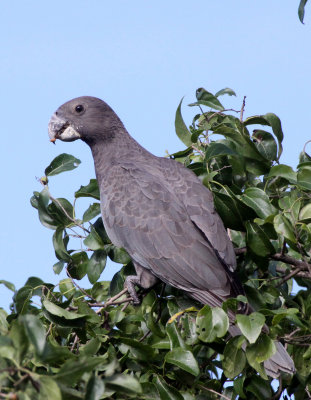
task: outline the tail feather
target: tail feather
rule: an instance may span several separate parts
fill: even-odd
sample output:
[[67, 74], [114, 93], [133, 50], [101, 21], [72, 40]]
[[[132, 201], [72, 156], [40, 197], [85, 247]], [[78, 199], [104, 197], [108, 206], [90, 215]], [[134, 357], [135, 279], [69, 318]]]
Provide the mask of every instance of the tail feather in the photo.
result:
[[275, 342], [276, 349], [276, 353], [274, 355], [264, 362], [264, 367], [268, 375], [274, 378], [278, 378], [281, 371], [285, 372], [289, 374], [294, 374], [296, 370], [295, 369], [294, 363], [292, 359], [287, 352], [283, 345], [279, 342]]
[[[276, 351], [268, 360], [264, 361], [264, 367], [266, 371], [267, 375], [273, 378], [278, 378], [281, 372], [285, 372], [289, 374], [294, 374], [296, 370], [292, 359], [287, 352], [283, 345], [279, 342], [275, 341], [274, 343], [276, 347]], [[235, 325], [230, 325], [229, 330], [231, 336], [241, 335], [240, 329]]]

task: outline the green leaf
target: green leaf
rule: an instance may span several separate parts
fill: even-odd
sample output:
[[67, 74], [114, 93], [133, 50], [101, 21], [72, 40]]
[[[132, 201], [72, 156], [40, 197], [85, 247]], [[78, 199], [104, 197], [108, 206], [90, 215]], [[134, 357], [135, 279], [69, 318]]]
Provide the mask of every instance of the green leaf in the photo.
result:
[[204, 105], [210, 107], [210, 108], [222, 111], [224, 108], [217, 98], [214, 95], [203, 88], [200, 88], [196, 90], [196, 97], [198, 101], [194, 103], [189, 104], [189, 106], [193, 106]]
[[13, 298], [15, 307], [17, 313], [21, 314], [25, 314], [30, 303], [30, 300], [33, 294], [33, 288], [29, 286], [24, 286], [16, 292]]
[[259, 217], [264, 219], [271, 215], [275, 214], [277, 211], [275, 207], [271, 204], [268, 195], [261, 189], [256, 187], [247, 188], [240, 198], [241, 201], [254, 210]]
[[238, 230], [244, 230], [243, 218], [240, 212], [240, 208], [238, 202], [232, 197], [226, 194], [218, 192], [213, 192], [214, 200], [216, 209], [224, 223], [225, 226], [231, 229]]
[[67, 298], [72, 298], [73, 295], [75, 291], [75, 287], [70, 278], [68, 278], [61, 280], [59, 283], [60, 292]]
[[238, 155], [236, 152], [224, 144], [223, 143], [211, 142], [207, 149], [205, 153], [205, 160], [209, 160], [216, 157], [226, 155]]
[[159, 376], [158, 375], [154, 381], [160, 395], [161, 400], [184, 400], [182, 395], [180, 394], [178, 390], [171, 386], [167, 384], [164, 380], [164, 379]]
[[267, 178], [276, 177], [281, 177], [294, 184], [297, 183], [297, 175], [290, 166], [282, 164], [278, 164], [280, 165], [273, 166], [270, 171], [267, 177]]
[[20, 320], [13, 320], [11, 324], [10, 333], [9, 331], [8, 338], [13, 342], [15, 350], [14, 354], [14, 358], [17, 363], [20, 364], [29, 350], [29, 340], [24, 327]]
[[0, 309], [0, 338], [2, 334], [3, 336], [7, 334], [8, 332], [9, 325], [7, 319], [7, 315], [6, 311], [1, 308]]
[[[299, 221], [311, 220], [311, 203], [309, 203], [301, 209], [299, 215]], [[0, 282], [1, 284], [1, 280]]]
[[247, 338], [250, 343], [255, 343], [257, 339], [260, 334], [263, 327], [265, 323], [265, 318], [263, 314], [256, 312], [254, 312], [249, 315], [237, 314], [236, 317], [237, 324], [241, 331], [243, 335]]
[[27, 335], [30, 343], [32, 343], [35, 349], [36, 353], [41, 357], [45, 349], [46, 343], [46, 332], [44, 327], [39, 318], [34, 315], [29, 314], [21, 316], [21, 320], [24, 326], [25, 332]]
[[47, 400], [51, 399], [56, 400], [62, 400], [62, 396], [61, 391], [55, 380], [48, 376], [40, 376], [39, 380], [40, 384], [40, 391], [39, 400]]
[[54, 273], [58, 275], [59, 274], [60, 274], [63, 269], [65, 265], [65, 262], [63, 261], [59, 261], [53, 265], [53, 269]]
[[105, 391], [105, 387], [104, 382], [100, 377], [96, 376], [93, 374], [89, 380], [86, 389], [86, 393], [85, 398], [88, 400], [100, 400], [102, 397]]
[[268, 359], [274, 354], [276, 350], [275, 345], [271, 338], [266, 335], [261, 335], [258, 339], [256, 343], [247, 346], [246, 351], [246, 356], [249, 363], [264, 379], [267, 379], [267, 374], [263, 367], [262, 362]]
[[234, 390], [237, 395], [241, 397], [238, 398], [244, 399], [246, 398], [245, 394], [243, 390], [243, 388], [245, 380], [245, 376], [243, 375], [234, 380]]
[[12, 291], [15, 292], [15, 288], [14, 284], [5, 280], [0, 280], [0, 284], [2, 284], [7, 288]]
[[111, 297], [114, 296], [124, 289], [124, 280], [120, 272], [117, 272], [113, 277], [110, 284], [109, 290], [109, 294]]
[[225, 88], [220, 90], [215, 94], [215, 97], [218, 97], [226, 94], [230, 96], [236, 96], [236, 93], [231, 89], [229, 88]]
[[71, 320], [80, 319], [84, 319], [86, 315], [84, 314], [80, 314], [73, 312], [68, 311], [60, 307], [46, 299], [42, 300], [42, 304], [46, 310], [50, 313], [59, 317], [66, 318], [64, 319]]
[[183, 99], [184, 98], [182, 98], [176, 111], [175, 120], [175, 130], [177, 135], [182, 142], [188, 147], [192, 146], [191, 135], [191, 134], [184, 122], [182, 116], [181, 111], [181, 107]]
[[299, 21], [300, 19], [301, 23], [303, 23], [305, 12], [305, 6], [308, 0], [300, 0], [299, 7], [298, 6], [298, 11]]
[[252, 136], [255, 142], [255, 144], [259, 152], [268, 160], [274, 161], [277, 160], [277, 145], [272, 135], [268, 132], [261, 130], [254, 130]]
[[223, 309], [219, 307], [215, 307], [211, 308], [210, 306], [206, 305], [198, 312], [196, 320], [197, 331], [199, 339], [205, 342], [213, 342], [216, 338], [220, 338], [224, 336], [227, 332], [229, 327], [229, 320], [227, 315]]
[[100, 203], [92, 203], [84, 213], [83, 216], [83, 222], [87, 222], [91, 220], [95, 217], [100, 214], [101, 210], [100, 209]]
[[75, 192], [75, 198], [84, 197], [91, 197], [97, 199], [95, 200], [100, 200], [100, 196], [98, 184], [96, 179], [90, 179], [90, 180], [89, 184], [85, 186], [81, 186], [79, 190]]
[[279, 146], [277, 159], [278, 161], [282, 153], [282, 143], [284, 135], [283, 134], [281, 123], [280, 119], [274, 114], [272, 113], [268, 113], [264, 115], [250, 117], [245, 120], [244, 122], [244, 126], [247, 126], [253, 124], [258, 124], [271, 126], [272, 130], [278, 141], [278, 148]]
[[56, 175], [63, 172], [72, 170], [78, 167], [78, 166], [81, 162], [80, 160], [69, 154], [63, 153], [56, 157], [45, 170], [45, 175], [47, 176], [51, 176]]
[[65, 362], [60, 369], [57, 374], [54, 375], [57, 381], [72, 386], [76, 383], [85, 372], [90, 372], [94, 370], [98, 365], [105, 363], [105, 358], [99, 356], [95, 358], [81, 356], [79, 359], [70, 359]]
[[291, 242], [296, 244], [297, 240], [294, 233], [293, 227], [290, 222], [284, 215], [280, 214], [279, 214], [275, 216], [273, 221], [276, 232], [283, 236]]
[[131, 260], [130, 256], [128, 254], [125, 249], [117, 247], [113, 245], [111, 245], [108, 255], [111, 260], [117, 263], [120, 263], [124, 265], [129, 263]]
[[[150, 310], [148, 306], [147, 311], [144, 315], [145, 321], [148, 328], [149, 329], [150, 329], [153, 334], [161, 338], [167, 337], [166, 336], [166, 335], [163, 328], [161, 323], [157, 321], [157, 315], [155, 318], [155, 313], [159, 305], [158, 300], [156, 297], [155, 299]], [[144, 301], [146, 298], [145, 296]]]
[[80, 280], [81, 279], [86, 275], [89, 263], [89, 260], [86, 252], [82, 251], [82, 252], [75, 253], [71, 255], [71, 259], [68, 263], [68, 272], [72, 278]]
[[187, 347], [183, 340], [179, 331], [177, 328], [176, 322], [174, 321], [171, 323], [168, 322], [166, 326], [166, 330], [168, 337], [170, 341], [170, 349], [172, 350], [176, 348], [180, 348], [187, 349]]
[[107, 378], [105, 380], [106, 387], [112, 390], [126, 394], [140, 394], [142, 391], [140, 383], [133, 376], [124, 374], [117, 374]]
[[304, 167], [300, 169], [299, 170], [297, 176], [298, 185], [302, 188], [304, 189], [311, 190], [311, 168], [309, 167]]
[[[256, 397], [256, 398], [260, 400], [263, 399], [271, 399], [273, 398], [272, 394], [273, 395], [269, 381], [263, 379], [256, 375], [252, 375], [252, 378], [247, 385], [246, 388], [247, 391], [253, 393]], [[285, 394], [284, 399], [285, 400], [287, 396]]]
[[96, 337], [95, 337], [91, 339], [84, 345], [80, 346], [79, 351], [80, 354], [87, 356], [92, 356], [96, 354], [100, 348], [102, 343], [100, 339]]
[[246, 224], [246, 243], [248, 248], [250, 248], [253, 253], [261, 257], [264, 257], [275, 252], [274, 248], [267, 235], [261, 226], [253, 222], [246, 221], [245, 226]]
[[68, 262], [72, 259], [70, 255], [67, 251], [64, 241], [63, 235], [64, 229], [62, 228], [57, 228], [53, 236], [53, 244], [55, 252], [56, 257], [60, 260], [64, 260], [64, 261]]
[[45, 226], [50, 229], [56, 229], [58, 224], [55, 220], [50, 214], [48, 208], [47, 209], [50, 200], [50, 196], [49, 191], [47, 185], [41, 192], [37, 194], [34, 192], [37, 201], [38, 213], [40, 222]]
[[161, 400], [160, 397], [159, 393], [154, 383], [150, 382], [141, 382], [142, 392], [143, 392], [144, 400]]
[[244, 341], [242, 336], [238, 336], [240, 337], [235, 337], [230, 339], [227, 343], [224, 352], [224, 358], [222, 362], [223, 369], [226, 376], [230, 379], [232, 379], [238, 375], [242, 372], [246, 364], [246, 357], [244, 352], [241, 347]]
[[130, 351], [133, 357], [138, 359], [139, 360], [148, 361], [152, 359], [155, 355], [155, 350], [150, 346], [133, 339], [122, 337], [122, 338], [121, 342], [126, 345], [130, 348]]
[[247, 349], [248, 353], [248, 357], [255, 357], [257, 362], [260, 363], [270, 358], [276, 352], [276, 348], [274, 343], [272, 339], [268, 336], [266, 334], [262, 334], [254, 344], [248, 345]]
[[56, 222], [58, 226], [62, 226], [64, 227], [73, 225], [75, 220], [74, 219], [74, 210], [72, 205], [67, 199], [63, 198], [56, 198], [58, 199], [53, 199], [51, 204], [49, 204], [48, 209], [48, 211], [51, 216]]
[[94, 251], [97, 250], [103, 250], [105, 246], [105, 244], [102, 239], [102, 238], [93, 226], [91, 228], [91, 233], [85, 238], [83, 242], [86, 247]]
[[191, 351], [183, 349], [184, 348], [179, 347], [174, 349], [167, 353], [165, 357], [165, 361], [168, 363], [173, 364], [195, 376], [198, 376], [200, 372], [198, 364]]
[[96, 250], [91, 257], [87, 267], [87, 273], [90, 283], [94, 284], [99, 278], [106, 265], [107, 256], [105, 251], [100, 250]]
[[14, 347], [13, 346], [12, 340], [8, 337], [4, 336], [0, 336], [0, 359], [3, 358], [13, 361], [19, 361], [17, 360], [16, 359], [16, 351]]

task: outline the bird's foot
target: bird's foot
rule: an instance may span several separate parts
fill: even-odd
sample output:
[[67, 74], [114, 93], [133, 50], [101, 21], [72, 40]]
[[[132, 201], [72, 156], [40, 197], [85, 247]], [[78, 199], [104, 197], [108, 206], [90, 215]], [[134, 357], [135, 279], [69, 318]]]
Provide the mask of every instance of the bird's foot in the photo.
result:
[[139, 284], [139, 279], [137, 276], [131, 275], [133, 276], [129, 276], [125, 279], [125, 283], [124, 286], [126, 287], [134, 305], [139, 305], [141, 302], [139, 298], [135, 289], [135, 285]]

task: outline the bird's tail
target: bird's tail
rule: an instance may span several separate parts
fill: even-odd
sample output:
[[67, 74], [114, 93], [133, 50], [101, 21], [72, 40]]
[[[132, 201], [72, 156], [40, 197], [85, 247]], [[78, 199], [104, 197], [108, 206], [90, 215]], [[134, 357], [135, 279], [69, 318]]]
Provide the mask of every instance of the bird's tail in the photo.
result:
[[[274, 343], [276, 348], [276, 352], [268, 359], [264, 363], [264, 367], [267, 374], [268, 375], [273, 378], [278, 378], [281, 372], [285, 372], [289, 374], [294, 374], [296, 370], [292, 359], [287, 352], [283, 345], [280, 342], [276, 341]], [[230, 325], [229, 330], [231, 336], [241, 335], [240, 329], [235, 325]]]
[[274, 378], [278, 378], [281, 371], [291, 374], [295, 373], [295, 368], [294, 363], [292, 359], [287, 352], [284, 347], [281, 343], [276, 341], [274, 342], [276, 347], [276, 351], [274, 355], [264, 362], [264, 367], [268, 375]]

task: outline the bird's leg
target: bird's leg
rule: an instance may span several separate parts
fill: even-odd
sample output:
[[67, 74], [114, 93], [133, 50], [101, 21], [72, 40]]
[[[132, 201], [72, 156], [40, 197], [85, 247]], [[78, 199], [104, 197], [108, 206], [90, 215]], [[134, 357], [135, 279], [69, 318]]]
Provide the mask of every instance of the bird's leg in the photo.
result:
[[140, 303], [137, 293], [135, 289], [135, 285], [140, 286], [140, 281], [139, 277], [135, 275], [131, 275], [126, 277], [124, 286], [127, 288], [129, 294], [132, 299], [134, 305], [139, 305]]
[[127, 288], [129, 293], [133, 300], [133, 304], [138, 305], [139, 305], [141, 301], [140, 301], [138, 297], [135, 289], [135, 285], [140, 287], [144, 289], [148, 289], [155, 285], [158, 281], [158, 278], [155, 276], [145, 268], [134, 262], [134, 264], [137, 275], [133, 275], [129, 276], [126, 278], [124, 286]]

